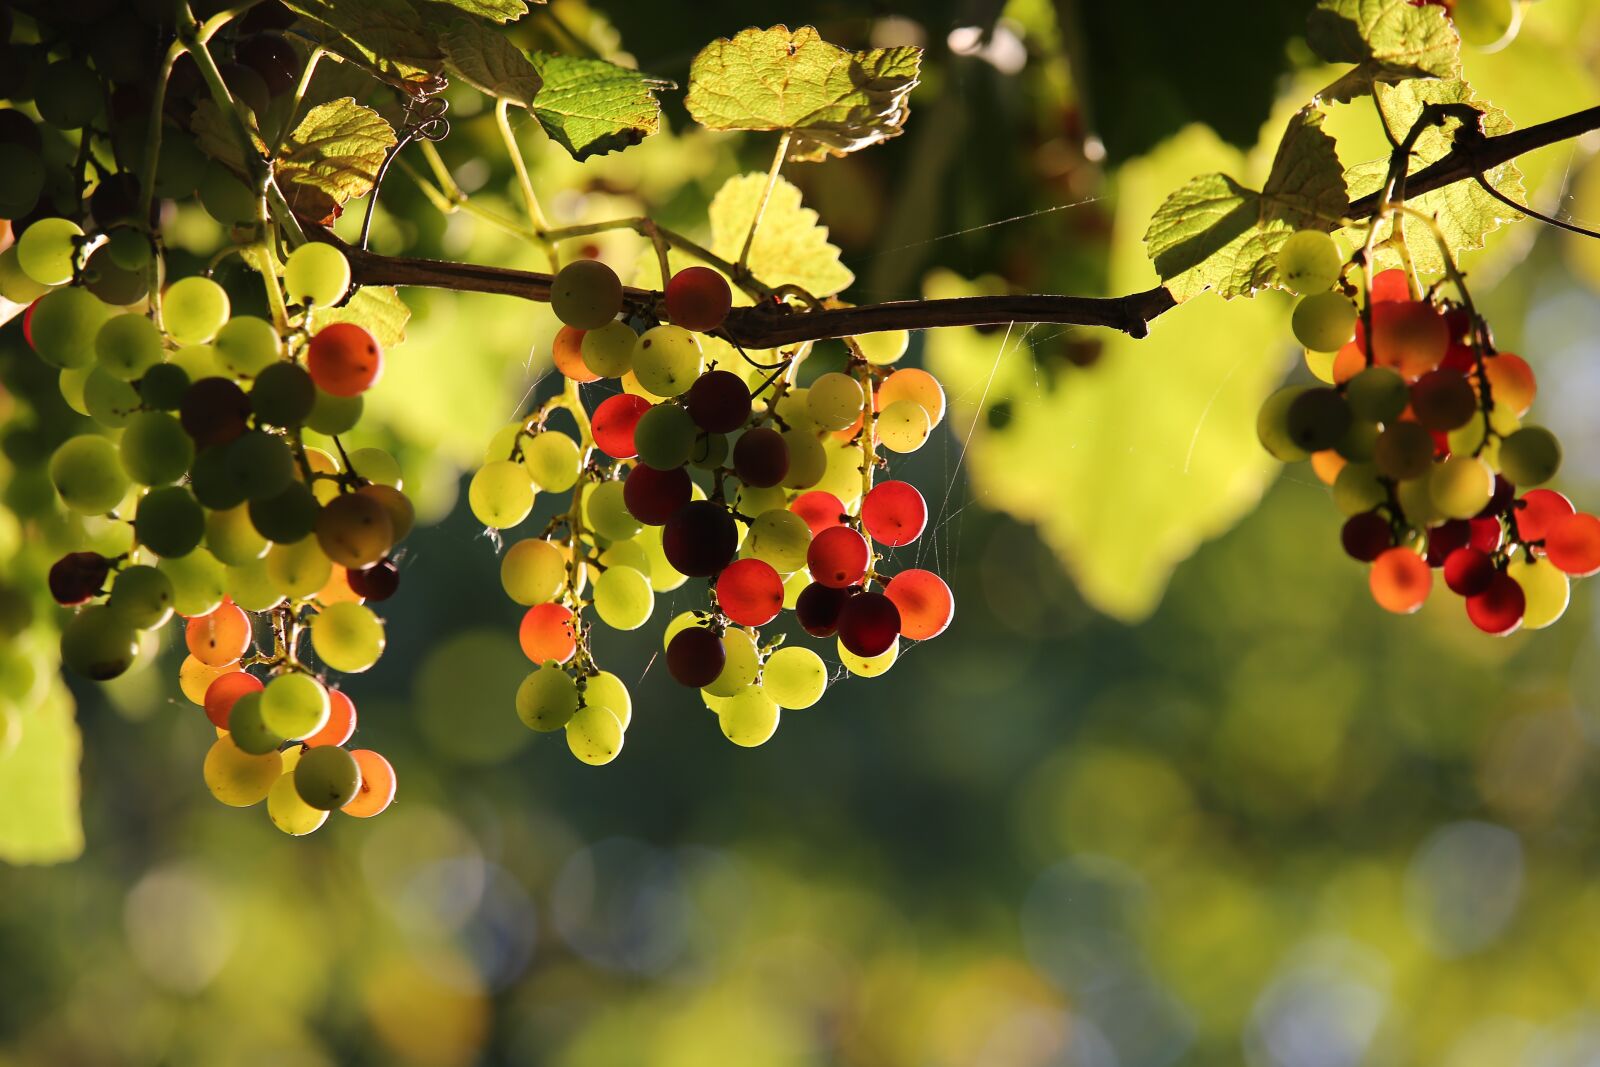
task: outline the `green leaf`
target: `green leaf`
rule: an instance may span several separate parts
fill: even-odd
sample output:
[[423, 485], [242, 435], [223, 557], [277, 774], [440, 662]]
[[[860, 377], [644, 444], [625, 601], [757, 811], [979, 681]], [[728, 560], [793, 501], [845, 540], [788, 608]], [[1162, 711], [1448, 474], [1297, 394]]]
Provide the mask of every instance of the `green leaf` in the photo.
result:
[[706, 127], [722, 130], [784, 130], [793, 133], [787, 158], [794, 161], [818, 161], [830, 155], [840, 156], [899, 135], [909, 112], [908, 94], [917, 85], [922, 49], [908, 46], [854, 52], [826, 43], [810, 25], [791, 32], [783, 25], [764, 30], [754, 28], [712, 42], [697, 55], [690, 70], [690, 90], [684, 103], [694, 119]]
[[475, 20], [459, 19], [439, 38], [449, 67], [463, 80], [488, 95], [504, 99], [523, 107], [530, 107], [543, 81], [528, 57], [501, 34]]
[[[517, 20], [527, 13], [528, 9], [523, 0], [441, 0], [439, 2], [496, 22], [504, 22]], [[542, 4], [548, 0], [534, 0]]]
[[358, 290], [344, 305], [323, 309], [313, 310], [313, 331], [334, 322], [350, 322], [365, 328], [383, 348], [388, 349], [404, 342], [410, 311], [393, 286], [367, 286]]
[[[769, 199], [747, 261], [752, 274], [767, 285], [796, 284], [818, 298], [833, 295], [848, 287], [855, 277], [840, 261], [840, 250], [828, 241], [828, 229], [819, 224], [817, 212], [803, 206], [800, 189], [780, 175]], [[752, 173], [729, 178], [713, 199], [709, 211], [713, 237], [710, 250], [726, 260], [738, 260], [768, 176], [762, 173]]]
[[21, 736], [16, 748], [0, 760], [0, 794], [6, 801], [0, 808], [0, 859], [13, 864], [63, 862], [81, 855], [84, 843], [79, 811], [81, 738], [74, 717], [74, 703], [68, 690], [57, 679], [37, 707], [23, 713]]
[[[1485, 235], [1522, 215], [1489, 195], [1474, 182], [1467, 179], [1407, 200], [1409, 207], [1434, 218], [1454, 255], [1483, 247]], [[1503, 111], [1476, 97], [1467, 82], [1454, 79], [1446, 81], [1408, 81], [1393, 87], [1378, 87], [1377, 99], [1397, 136], [1411, 128], [1426, 104], [1466, 104], [1483, 111], [1483, 132], [1492, 137], [1511, 132], [1515, 125]], [[1442, 274], [1445, 262], [1427, 226], [1414, 218], [1404, 223], [1408, 249], [1415, 267], [1423, 273]], [[1444, 127], [1429, 127], [1417, 140], [1411, 164], [1414, 173], [1450, 153], [1459, 122], [1450, 118]], [[1351, 167], [1345, 175], [1353, 198], [1379, 191], [1387, 175], [1388, 161], [1386, 157]], [[1521, 172], [1513, 160], [1486, 171], [1485, 178], [1505, 195], [1525, 204], [1526, 196]], [[1389, 247], [1380, 247], [1374, 261], [1378, 269], [1402, 264], [1397, 253]], [[1366, 243], [1366, 227], [1349, 227], [1340, 234], [1357, 247]], [[1385, 240], [1392, 232], [1392, 223], [1386, 222], [1379, 229], [1378, 240]]]
[[1408, 0], [1324, 0], [1308, 18], [1307, 39], [1313, 49], [1329, 63], [1356, 63], [1355, 67], [1321, 92], [1321, 98], [1343, 102], [1371, 92], [1375, 84], [1401, 82], [1412, 79], [1450, 77], [1459, 71], [1459, 38], [1443, 7], [1436, 5], [1415, 6]]
[[396, 134], [386, 121], [374, 111], [346, 97], [313, 107], [290, 135], [284, 155], [274, 163], [274, 169], [288, 204], [300, 216], [331, 222], [347, 200], [364, 196], [372, 189], [387, 152], [396, 142]]
[[636, 71], [601, 60], [539, 52], [529, 57], [544, 84], [530, 108], [550, 137], [579, 161], [632, 146], [659, 129], [660, 109], [653, 91], [665, 84], [648, 78]]
[[[951, 462], [971, 436], [966, 461], [974, 499], [1035, 524], [1091, 605], [1119, 619], [1135, 621], [1155, 610], [1173, 568], [1207, 539], [1221, 535], [1253, 507], [1278, 467], [1255, 441], [1255, 412], [1287, 367], [1288, 302], [1276, 296], [1229, 304], [1208, 294], [1153, 321], [1149, 338], [1137, 341], [1119, 333], [1094, 333], [1105, 342], [1099, 359], [1088, 369], [1056, 364], [1053, 388], [1022, 341], [1035, 327], [1017, 325], [1008, 330], [941, 329], [926, 333], [926, 364], [943, 382], [950, 400]], [[1243, 159], [1203, 127], [1195, 126], [1117, 172], [1108, 287], [1115, 292], [1139, 291], [1155, 280], [1133, 236], [1161, 195], [1199, 160], [1232, 169]], [[968, 295], [979, 288], [944, 274], [931, 277], [924, 290], [928, 297]], [[987, 417], [998, 404], [1010, 413], [1007, 421]]]
[[1309, 107], [1294, 114], [1285, 131], [1264, 189], [1258, 193], [1219, 173], [1193, 179], [1168, 198], [1155, 213], [1145, 236], [1150, 256], [1163, 282], [1181, 303], [1210, 287], [1226, 298], [1250, 294], [1258, 289], [1278, 286], [1276, 252], [1291, 233], [1304, 228], [1333, 230], [1349, 206], [1345, 183], [1333, 139], [1322, 130], [1323, 113]]
[[[242, 176], [246, 173], [243, 154], [232, 121], [212, 99], [206, 97], [196, 103], [189, 128], [202, 152]], [[251, 138], [259, 154], [265, 158], [267, 148], [258, 131], [252, 126], [250, 130]]]
[[445, 59], [436, 40], [438, 35], [419, 6], [407, 0], [360, 0], [354, 3], [335, 0], [286, 0], [287, 6], [315, 24], [306, 34], [336, 54], [410, 90], [435, 87]]

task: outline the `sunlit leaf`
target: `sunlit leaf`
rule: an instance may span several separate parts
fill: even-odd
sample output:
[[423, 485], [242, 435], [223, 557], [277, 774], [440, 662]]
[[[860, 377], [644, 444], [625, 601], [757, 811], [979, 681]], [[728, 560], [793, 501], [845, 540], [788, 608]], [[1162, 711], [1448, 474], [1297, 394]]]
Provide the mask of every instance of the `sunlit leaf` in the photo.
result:
[[333, 216], [348, 199], [364, 196], [371, 190], [388, 149], [396, 143], [395, 132], [379, 114], [349, 98], [342, 98], [313, 108], [289, 136], [284, 155], [273, 165], [288, 204], [297, 214], [317, 220]]
[[81, 738], [74, 717], [74, 700], [60, 681], [53, 683], [42, 703], [23, 714], [21, 736], [16, 749], [0, 760], [0, 796], [6, 799], [0, 807], [0, 858], [11, 863], [54, 863], [76, 858], [83, 850], [84, 840], [79, 811]]
[[654, 93], [662, 85], [636, 71], [601, 60], [540, 52], [529, 57], [544, 83], [531, 108], [550, 137], [578, 160], [627, 148], [659, 130], [660, 107]]
[[358, 290], [345, 305], [313, 310], [313, 322], [316, 329], [334, 322], [350, 322], [365, 328], [385, 349], [400, 344], [404, 339], [410, 311], [395, 288], [387, 286], [366, 286]]
[[[527, 13], [528, 9], [524, 0], [436, 0], [470, 13], [497, 22], [515, 21]], [[533, 0], [537, 3], [543, 3], [547, 0]]]
[[[767, 285], [794, 284], [819, 297], [838, 293], [850, 285], [855, 276], [840, 261], [840, 250], [828, 241], [828, 228], [819, 224], [817, 212], [804, 206], [799, 188], [780, 176], [764, 211], [747, 263], [754, 275]], [[738, 259], [768, 177], [764, 173], [750, 173], [728, 179], [711, 203], [712, 251], [731, 262]]]
[[444, 57], [439, 47], [437, 29], [429, 25], [428, 17], [410, 0], [364, 0], [354, 3], [325, 0], [286, 0], [288, 7], [312, 21], [313, 26], [299, 28], [339, 56], [359, 64], [390, 81], [410, 87], [432, 86], [443, 67]]
[[1453, 76], [1459, 69], [1459, 39], [1443, 6], [1428, 4], [1419, 6], [1407, 0], [1324, 0], [1308, 19], [1307, 38], [1313, 49], [1329, 63], [1356, 63], [1355, 67], [1322, 91], [1321, 97], [1344, 102], [1371, 92], [1376, 84], [1403, 82], [1409, 79]]
[[489, 95], [504, 99], [523, 107], [530, 106], [542, 83], [539, 73], [525, 54], [498, 32], [474, 20], [459, 19], [441, 36], [440, 42], [451, 70], [472, 86]]

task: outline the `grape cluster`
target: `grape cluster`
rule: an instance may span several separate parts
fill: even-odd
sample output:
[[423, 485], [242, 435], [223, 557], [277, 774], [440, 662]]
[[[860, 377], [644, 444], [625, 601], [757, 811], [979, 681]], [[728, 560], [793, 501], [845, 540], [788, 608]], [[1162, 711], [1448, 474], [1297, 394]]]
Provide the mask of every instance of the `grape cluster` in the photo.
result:
[[1519, 355], [1495, 350], [1491, 332], [1469, 303], [1415, 292], [1406, 272], [1395, 268], [1375, 275], [1361, 305], [1341, 285], [1346, 265], [1331, 237], [1306, 230], [1288, 240], [1278, 260], [1280, 276], [1302, 296], [1294, 311], [1293, 329], [1321, 386], [1286, 386], [1267, 399], [1260, 411], [1257, 431], [1264, 447], [1284, 463], [1308, 460], [1346, 518], [1340, 537], [1346, 554], [1368, 565], [1371, 594], [1379, 606], [1402, 615], [1417, 611], [1429, 596], [1438, 569], [1448, 589], [1463, 598], [1467, 616], [1479, 630], [1497, 635], [1549, 626], [1565, 612], [1572, 579], [1600, 572], [1600, 518], [1578, 511], [1564, 495], [1542, 486], [1557, 473], [1563, 453], [1549, 429], [1523, 422], [1535, 397], [1534, 373]]
[[[750, 748], [770, 739], [783, 711], [809, 708], [824, 695], [831, 669], [815, 650], [760, 631], [789, 609], [806, 635], [832, 641], [846, 671], [865, 678], [883, 674], [895, 662], [902, 640], [927, 640], [948, 627], [955, 607], [949, 588], [934, 572], [911, 567], [888, 574], [885, 550], [910, 544], [922, 534], [929, 518], [924, 497], [909, 482], [877, 479], [881, 449], [896, 455], [919, 449], [944, 416], [945, 398], [937, 380], [918, 368], [893, 369], [910, 340], [904, 332], [853, 338], [847, 366], [796, 386], [797, 354], [767, 369], [742, 358], [719, 332], [733, 300], [727, 280], [709, 267], [688, 267], [670, 277], [659, 308], [639, 308], [626, 320], [624, 291], [614, 271], [595, 259], [564, 266], [552, 282], [552, 306], [563, 325], [552, 342], [553, 362], [568, 382], [565, 393], [496, 434], [468, 489], [471, 508], [483, 525], [502, 531], [529, 517], [537, 492], [571, 494], [567, 508], [538, 535], [510, 543], [501, 562], [506, 594], [527, 609], [519, 629], [520, 646], [536, 667], [516, 693], [516, 712], [535, 731], [563, 730], [573, 754], [588, 764], [606, 764], [620, 752], [633, 709], [627, 688], [595, 662], [587, 610], [613, 630], [635, 630], [651, 619], [657, 595], [705, 579], [705, 605], [672, 618], [664, 632], [665, 667], [676, 682], [699, 690], [729, 740]], [[604, 380], [622, 386], [589, 406], [578, 386]], [[554, 424], [563, 409], [574, 425], [570, 432]]]

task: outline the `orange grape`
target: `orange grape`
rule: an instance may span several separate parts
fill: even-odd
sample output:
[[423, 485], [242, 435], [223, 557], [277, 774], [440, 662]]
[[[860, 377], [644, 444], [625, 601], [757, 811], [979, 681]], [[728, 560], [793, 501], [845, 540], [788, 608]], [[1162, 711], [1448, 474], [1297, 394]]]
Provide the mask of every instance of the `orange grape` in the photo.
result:
[[357, 817], [366, 818], [381, 814], [394, 800], [397, 785], [395, 773], [389, 761], [377, 752], [365, 749], [358, 749], [350, 752], [360, 770], [361, 782], [356, 795], [341, 808], [342, 812]]
[[186, 644], [191, 654], [201, 662], [214, 667], [220, 667], [237, 662], [249, 648], [252, 637], [251, 623], [248, 615], [230, 600], [226, 600], [208, 615], [191, 618], [186, 625]]
[[553, 660], [563, 664], [574, 655], [576, 646], [573, 626], [574, 620], [573, 613], [562, 604], [544, 603], [530, 607], [519, 626], [519, 643], [530, 660], [537, 664]]
[[1409, 614], [1418, 610], [1426, 599], [1432, 587], [1432, 571], [1422, 557], [1409, 548], [1395, 547], [1382, 552], [1373, 563], [1369, 577], [1370, 590], [1374, 599], [1384, 609], [1399, 614]]

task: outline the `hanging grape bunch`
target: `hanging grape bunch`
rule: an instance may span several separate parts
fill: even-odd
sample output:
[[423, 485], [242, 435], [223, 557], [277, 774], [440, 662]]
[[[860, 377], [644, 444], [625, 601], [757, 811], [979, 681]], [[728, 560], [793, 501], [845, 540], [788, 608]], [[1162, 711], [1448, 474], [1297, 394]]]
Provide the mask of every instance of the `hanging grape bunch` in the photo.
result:
[[[871, 678], [890, 669], [904, 640], [929, 640], [950, 625], [955, 603], [945, 582], [928, 570], [890, 565], [890, 550], [915, 543], [929, 522], [926, 502], [910, 483], [878, 478], [884, 457], [919, 449], [944, 416], [944, 393], [933, 376], [915, 368], [891, 369], [908, 345], [905, 332], [852, 338], [846, 371], [823, 373], [806, 388], [794, 385], [805, 348], [789, 353], [776, 366], [759, 365], [716, 336], [733, 302], [729, 284], [718, 271], [695, 265], [672, 274], [661, 300], [667, 321], [638, 331], [624, 318], [624, 291], [614, 271], [597, 260], [568, 263], [552, 280], [551, 305], [564, 324], [552, 341], [553, 361], [568, 383], [564, 392], [495, 436], [468, 492], [476, 518], [497, 531], [516, 526], [530, 515], [536, 492], [569, 493], [568, 506], [541, 535], [514, 541], [503, 555], [501, 574], [507, 595], [526, 607], [518, 639], [535, 668], [516, 693], [516, 713], [535, 731], [564, 730], [573, 754], [588, 764], [606, 764], [619, 754], [632, 712], [632, 699], [617, 675], [600, 669], [590, 646], [591, 615], [613, 630], [638, 630], [654, 614], [656, 594], [704, 580], [704, 606], [681, 613], [664, 627], [663, 649], [667, 671], [679, 684], [698, 689], [729, 741], [751, 748], [772, 738], [783, 710], [807, 709], [822, 698], [831, 671], [816, 650], [761, 631], [790, 610], [804, 635], [828, 642], [850, 674]], [[589, 408], [578, 386], [607, 380], [623, 386]], [[577, 436], [550, 423], [564, 409]]]
[[1561, 466], [1561, 447], [1551, 431], [1525, 421], [1535, 397], [1535, 378], [1527, 362], [1515, 354], [1497, 351], [1487, 324], [1476, 312], [1458, 271], [1448, 270], [1459, 300], [1443, 296], [1436, 285], [1424, 293], [1402, 268], [1378, 272], [1357, 302], [1339, 287], [1346, 265], [1332, 237], [1309, 229], [1290, 237], [1277, 260], [1281, 277], [1301, 296], [1292, 326], [1312, 372], [1325, 386], [1286, 386], [1263, 403], [1257, 427], [1263, 447], [1284, 463], [1308, 460], [1346, 518], [1340, 538], [1346, 554], [1368, 565], [1372, 598], [1386, 610], [1406, 615], [1420, 609], [1432, 590], [1436, 569], [1449, 590], [1463, 598], [1467, 616], [1478, 629], [1495, 636], [1552, 625], [1568, 605], [1570, 580], [1600, 572], [1600, 519], [1577, 511], [1565, 495], [1543, 487]]

